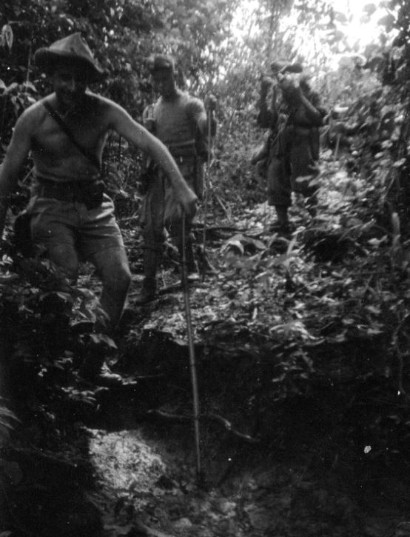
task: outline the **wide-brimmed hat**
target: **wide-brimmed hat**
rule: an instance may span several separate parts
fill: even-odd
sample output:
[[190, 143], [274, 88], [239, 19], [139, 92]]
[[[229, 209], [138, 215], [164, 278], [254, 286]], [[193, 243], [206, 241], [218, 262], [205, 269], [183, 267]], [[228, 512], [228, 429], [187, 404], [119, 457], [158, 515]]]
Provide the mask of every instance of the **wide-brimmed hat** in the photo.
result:
[[160, 71], [173, 72], [175, 67], [174, 61], [172, 57], [167, 55], [157, 54], [158, 55], [153, 55], [148, 58], [147, 63], [148, 68], [151, 73], [159, 72]]
[[39, 49], [35, 52], [34, 59], [35, 64], [41, 69], [49, 73], [53, 72], [58, 66], [77, 66], [85, 70], [89, 82], [94, 82], [99, 80], [103, 77], [105, 73], [96, 60], [86, 42], [82, 39], [81, 34], [77, 32], [55, 42], [48, 47], [44, 47]]

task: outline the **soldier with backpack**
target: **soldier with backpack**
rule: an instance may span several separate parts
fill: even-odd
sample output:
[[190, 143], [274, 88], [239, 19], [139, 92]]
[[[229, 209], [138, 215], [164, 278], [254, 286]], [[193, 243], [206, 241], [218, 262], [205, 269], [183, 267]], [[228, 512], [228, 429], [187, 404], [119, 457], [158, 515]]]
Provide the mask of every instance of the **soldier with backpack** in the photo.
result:
[[312, 90], [300, 64], [281, 64], [274, 62], [272, 68], [274, 77], [262, 77], [259, 107], [258, 123], [261, 127], [269, 129], [269, 135], [262, 150], [253, 156], [252, 163], [257, 164], [263, 157], [266, 172], [268, 188], [268, 204], [275, 207], [278, 220], [272, 224], [271, 230], [287, 234], [291, 228], [288, 216], [288, 210], [292, 202], [292, 192], [300, 193], [306, 198], [309, 209], [315, 210], [317, 187], [311, 182], [318, 173], [317, 165], [319, 158], [319, 129], [322, 125], [326, 112], [320, 105], [319, 95]]

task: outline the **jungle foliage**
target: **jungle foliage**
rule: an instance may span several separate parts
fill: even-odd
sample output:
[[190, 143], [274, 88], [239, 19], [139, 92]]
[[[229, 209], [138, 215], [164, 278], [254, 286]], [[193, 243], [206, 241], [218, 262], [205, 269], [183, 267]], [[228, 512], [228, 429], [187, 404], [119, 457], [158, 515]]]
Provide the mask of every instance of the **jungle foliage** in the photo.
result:
[[[407, 464], [410, 434], [408, 409], [410, 236], [409, 229], [410, 115], [410, 5], [404, 0], [385, 1], [386, 15], [380, 22], [380, 39], [364, 50], [350, 48], [344, 33], [349, 21], [325, 2], [303, 1], [259, 2], [252, 17], [241, 20], [241, 38], [230, 30], [239, 1], [193, 0], [114, 0], [85, 2], [78, 0], [4, 0], [0, 12], [0, 115], [1, 153], [5, 151], [16, 117], [48, 89], [46, 78], [32, 66], [32, 52], [70, 32], [81, 31], [108, 75], [97, 90], [121, 103], [137, 120], [153, 94], [144, 59], [151, 53], [162, 49], [178, 57], [179, 82], [203, 98], [209, 91], [217, 95], [219, 130], [208, 167], [209, 177], [208, 207], [214, 224], [236, 225], [238, 229], [218, 246], [218, 254], [223, 261], [222, 290], [209, 289], [224, 306], [219, 312], [217, 337], [224, 340], [221, 371], [214, 372], [216, 387], [233, 381], [222, 368], [229, 353], [230, 337], [261, 343], [248, 370], [237, 371], [236, 396], [254, 410], [256, 399], [261, 422], [280, 419], [290, 401], [315, 401], [323, 391], [329, 390], [328, 416], [332, 414], [330, 399], [337, 401], [337, 417], [358, 451], [369, 437], [376, 446], [367, 459], [389, 465]], [[65, 409], [95, 408], [95, 395], [64, 387], [90, 342], [90, 334], [73, 333], [72, 326], [79, 321], [96, 321], [96, 299], [90, 285], [61, 288], [61, 277], [44, 261], [27, 260], [13, 251], [11, 217], [0, 263], [1, 315], [8, 322], [1, 325], [2, 351], [18, 374], [14, 390], [35, 402], [40, 431], [55, 427], [63, 436], [66, 417], [50, 414], [49, 400], [59, 400]], [[266, 195], [250, 164], [250, 152], [263, 136], [255, 122], [260, 76], [268, 71], [270, 61], [276, 57], [305, 61], [329, 111], [328, 121], [323, 131], [323, 159], [319, 178], [322, 194], [319, 210], [325, 217], [305, 226], [296, 239], [278, 248], [277, 244], [248, 233], [263, 217], [261, 205]], [[135, 186], [138, 181], [140, 155], [113, 136], [104, 159], [112, 193], [126, 233], [132, 242], [131, 259], [138, 266], [138, 242], [132, 229], [141, 201]], [[313, 58], [303, 56], [303, 39], [296, 41], [296, 30], [302, 26], [319, 29], [318, 52]], [[29, 162], [18, 191], [12, 199], [13, 215], [25, 204], [30, 178]], [[8, 409], [0, 407], [0, 441], [5, 442], [15, 420]], [[260, 385], [259, 378], [246, 375], [257, 367], [264, 369], [267, 381]], [[93, 342], [109, 355], [113, 342], [102, 338]], [[13, 468], [0, 460], [0, 476], [10, 477]], [[295, 22], [286, 28], [281, 24], [290, 13], [296, 13]], [[341, 59], [336, 69], [326, 62], [334, 54]], [[375, 5], [368, 4], [366, 18], [374, 17]], [[284, 304], [282, 313], [275, 305]]]

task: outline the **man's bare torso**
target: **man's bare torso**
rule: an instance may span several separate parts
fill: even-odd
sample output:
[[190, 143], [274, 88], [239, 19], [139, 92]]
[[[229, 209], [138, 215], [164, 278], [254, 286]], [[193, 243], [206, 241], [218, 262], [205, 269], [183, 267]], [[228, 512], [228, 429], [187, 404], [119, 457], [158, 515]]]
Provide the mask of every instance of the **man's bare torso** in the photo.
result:
[[[60, 182], [89, 180], [94, 178], [99, 174], [95, 165], [77, 149], [46, 109], [42, 103], [46, 100], [59, 112], [55, 94], [51, 94], [36, 104], [32, 112], [33, 116], [33, 131], [31, 139], [31, 150], [36, 176]], [[95, 155], [97, 159], [101, 161], [101, 156], [109, 128], [109, 112], [110, 108], [108, 102], [104, 99], [91, 93], [87, 93], [81, 106], [67, 112], [64, 116], [60, 114], [72, 133], [76, 141], [89, 152]]]

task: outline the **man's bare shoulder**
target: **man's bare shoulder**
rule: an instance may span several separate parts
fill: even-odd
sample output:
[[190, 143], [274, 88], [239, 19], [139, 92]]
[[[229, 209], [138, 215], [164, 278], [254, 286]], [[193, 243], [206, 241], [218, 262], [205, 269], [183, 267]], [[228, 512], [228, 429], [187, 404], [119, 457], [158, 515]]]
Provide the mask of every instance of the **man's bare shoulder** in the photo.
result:
[[47, 97], [43, 98], [28, 107], [19, 117], [16, 123], [16, 128], [32, 129], [34, 130], [43, 122], [45, 118], [47, 113], [45, 108], [43, 104]]
[[102, 95], [88, 91], [87, 96], [92, 105], [101, 111], [122, 110], [122, 107], [116, 103], [111, 99]]
[[37, 101], [24, 110], [22, 116], [30, 117], [34, 117], [43, 113], [44, 113], [44, 107], [43, 103], [48, 99], [48, 96]]
[[90, 102], [92, 109], [96, 112], [101, 123], [103, 122], [107, 123], [108, 128], [112, 127], [112, 124], [129, 116], [128, 112], [120, 105], [115, 102], [109, 98], [96, 93], [88, 92], [87, 95], [91, 102]]

